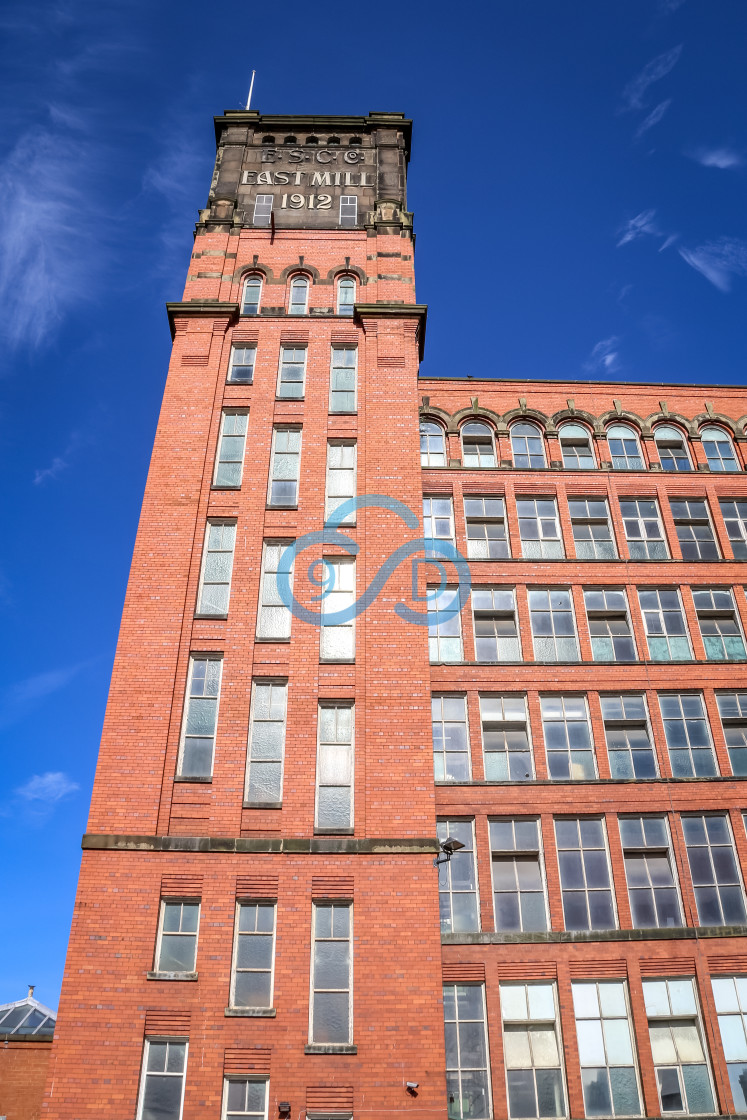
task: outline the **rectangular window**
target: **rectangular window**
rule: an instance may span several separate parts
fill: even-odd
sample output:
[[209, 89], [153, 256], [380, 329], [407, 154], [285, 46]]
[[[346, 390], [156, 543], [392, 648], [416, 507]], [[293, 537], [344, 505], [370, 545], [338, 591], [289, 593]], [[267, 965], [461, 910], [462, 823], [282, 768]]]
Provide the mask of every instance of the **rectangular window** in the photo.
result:
[[599, 819], [557, 819], [555, 825], [565, 925], [567, 931], [615, 929], [617, 925], [612, 894], [612, 882], [603, 821]]
[[313, 930], [310, 1022], [310, 1042], [314, 1044], [350, 1044], [352, 1040], [352, 905], [348, 903], [314, 903], [313, 908]]
[[351, 829], [353, 825], [354, 720], [354, 709], [352, 703], [335, 705], [325, 703], [318, 706], [318, 743], [317, 752], [315, 828], [335, 831]]
[[355, 621], [353, 615], [355, 596], [356, 573], [355, 560], [327, 558], [323, 559], [325, 590], [321, 605], [320, 646], [320, 658], [325, 661], [352, 661], [355, 657]]
[[266, 1009], [272, 1007], [276, 917], [276, 906], [274, 902], [241, 901], [236, 904], [235, 928], [231, 993], [231, 1006], [237, 1008], [249, 1008]]
[[514, 588], [473, 588], [471, 597], [473, 612], [475, 643], [475, 657], [477, 661], [500, 662], [498, 661], [515, 662], [521, 661], [521, 653], [517, 623]]
[[597, 777], [592, 736], [586, 696], [551, 695], [540, 697], [541, 710], [549, 777], [556, 780], [593, 780]]
[[248, 1078], [238, 1078], [231, 1077], [225, 1079], [223, 1120], [267, 1120], [267, 1081]]
[[611, 777], [615, 779], [634, 779], [642, 780], [658, 776], [657, 760], [653, 746], [645, 699], [642, 694], [619, 694], [600, 697]]
[[340, 196], [340, 204], [339, 223], [341, 227], [354, 227], [357, 223], [357, 215], [358, 201], [357, 196], [345, 195]]
[[247, 428], [248, 412], [223, 411], [212, 486], [222, 488], [237, 488], [241, 487]]
[[245, 801], [250, 804], [275, 804], [281, 802], [287, 699], [287, 682], [275, 681], [254, 681], [253, 685], [248, 750], [247, 778], [245, 796]]
[[357, 406], [357, 347], [332, 347], [331, 359], [329, 413], [355, 413]]
[[273, 206], [273, 200], [274, 196], [271, 194], [258, 194], [255, 198], [253, 221], [254, 227], [265, 227], [270, 226]]
[[432, 696], [432, 723], [435, 781], [465, 782], [470, 780], [470, 760], [466, 700], [464, 696]]
[[679, 694], [661, 694], [659, 700], [673, 777], [711, 777], [719, 775], [702, 697], [698, 694], [683, 693]]
[[620, 505], [630, 557], [636, 559], [660, 560], [670, 558], [657, 501], [653, 499], [640, 499], [638, 500], [621, 500]]
[[518, 984], [501, 984], [500, 988], [509, 1116], [512, 1120], [528, 1118], [566, 1117], [565, 1089], [561, 1053], [560, 1027], [555, 985], [550, 983]]
[[228, 611], [236, 532], [236, 522], [208, 521], [203, 548], [202, 566], [198, 594], [196, 615], [201, 616], [210, 616], [225, 617]]
[[182, 1113], [188, 1044], [185, 1040], [160, 1040], [147, 1038], [145, 1044], [137, 1115], [139, 1120], [180, 1120]]
[[710, 519], [706, 500], [670, 499], [670, 505], [677, 535], [684, 560], [718, 560], [720, 556]]
[[283, 555], [293, 542], [289, 541], [265, 541], [263, 548], [263, 554], [257, 632], [257, 637], [273, 640], [281, 640], [289, 638], [291, 633], [291, 612], [280, 596], [278, 585], [278, 575], [282, 566], [288, 577], [291, 590], [293, 585], [293, 564], [287, 558], [283, 561]]
[[465, 497], [464, 502], [466, 523], [468, 556], [471, 559], [497, 559], [508, 558], [510, 554], [505, 517], [505, 502], [503, 498], [491, 498]]
[[720, 499], [720, 507], [735, 559], [747, 559], [747, 499]]
[[620, 828], [629, 897], [634, 928], [673, 928], [683, 926], [682, 912], [675, 874], [675, 866], [667, 820], [665, 816], [631, 816], [620, 818]]
[[277, 394], [278, 398], [302, 399], [304, 395], [305, 381], [305, 371], [307, 352], [306, 348], [298, 348], [283, 346], [281, 352]]
[[428, 613], [429, 655], [431, 663], [444, 662], [457, 662], [463, 660], [463, 654], [459, 592], [458, 588], [448, 587], [440, 591], [430, 588], [428, 600], [429, 604]]
[[177, 776], [187, 779], [211, 777], [212, 771], [222, 669], [222, 658], [200, 655], [191, 655], [189, 668]]
[[256, 346], [246, 347], [232, 346], [228, 381], [233, 383], [252, 384], [253, 376], [256, 358]]
[[[325, 519], [327, 522], [342, 504], [356, 497], [356, 441], [329, 441], [327, 445], [327, 460], [325, 506]], [[336, 519], [337, 524], [352, 525], [356, 524], [356, 513], [353, 509], [340, 521]]]
[[485, 776], [487, 781], [530, 780], [533, 776], [532, 758], [528, 732], [528, 721], [525, 696], [516, 694], [500, 695], [480, 695], [480, 704]]
[[664, 1115], [673, 1113], [706, 1114], [715, 1112], [714, 1099], [704, 1045], [702, 1026], [696, 1000], [693, 978], [660, 980], [643, 980], [643, 991], [661, 1109]]
[[298, 502], [298, 493], [302, 432], [298, 429], [274, 428], [267, 500], [268, 507], [296, 507]]
[[586, 1116], [623, 1117], [640, 1115], [642, 1111], [627, 996], [626, 985], [622, 980], [598, 982], [573, 982], [572, 991]]
[[743, 888], [728, 817], [722, 814], [683, 815], [682, 822], [700, 926], [742, 925], [747, 921]]
[[607, 589], [595, 588], [584, 590], [584, 597], [592, 649], [592, 653], [594, 661], [607, 661], [628, 662], [636, 660], [636, 650], [629, 616], [626, 592], [621, 589]]
[[471, 985], [445, 985], [443, 991], [446, 1052], [446, 1079], [449, 1120], [488, 1120], [492, 1115], [490, 1088], [489, 1061], [484, 984]]
[[[435, 542], [444, 541], [453, 546], [455, 542], [452, 499], [445, 497], [423, 497], [423, 535], [426, 540]], [[425, 556], [430, 557], [438, 557], [442, 555], [439, 551], [436, 542], [433, 547], [425, 549]]]
[[731, 692], [729, 693], [717, 693], [716, 696], [725, 740], [728, 751], [733, 775], [741, 777], [747, 775], [747, 692]]
[[744, 640], [731, 588], [692, 588], [692, 595], [707, 659], [712, 660], [744, 660], [746, 656]]
[[439, 900], [441, 933], [445, 934], [480, 931], [474, 837], [474, 821], [456, 820], [438, 820], [437, 825], [439, 843], [453, 837], [465, 846], [452, 854], [450, 861], [439, 864]]
[[155, 971], [163, 973], [195, 973], [200, 904], [196, 901], [162, 900], [161, 904], [160, 925], [156, 951]]
[[741, 1113], [747, 1112], [747, 977], [713, 977], [711, 981], [724, 1053], [736, 1112]]
[[538, 559], [555, 559], [564, 557], [564, 549], [555, 499], [517, 499], [517, 504], [522, 552], [523, 558]]
[[682, 660], [692, 660], [692, 655], [684, 612], [678, 589], [657, 589], [647, 588], [638, 590], [639, 602], [643, 618], [650, 658], [655, 661]]
[[490, 834], [495, 920], [496, 931], [517, 932], [543, 931], [548, 929], [548, 913], [538, 820], [529, 818], [490, 820]]
[[617, 559], [617, 551], [606, 500], [602, 498], [587, 499], [569, 498], [569, 504], [576, 555], [578, 559], [595, 560]]
[[566, 589], [553, 588], [551, 589], [532, 589], [528, 591], [531, 624], [533, 639], [535, 661], [579, 661], [579, 651], [570, 591]]

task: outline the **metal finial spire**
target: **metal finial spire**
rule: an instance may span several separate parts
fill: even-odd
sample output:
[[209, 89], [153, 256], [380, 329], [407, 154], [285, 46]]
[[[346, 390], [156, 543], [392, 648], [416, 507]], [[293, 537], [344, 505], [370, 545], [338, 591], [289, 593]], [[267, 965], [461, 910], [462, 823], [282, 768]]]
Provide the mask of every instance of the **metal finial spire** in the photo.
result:
[[249, 91], [246, 106], [246, 110], [249, 110], [251, 105], [251, 101], [256, 71], [253, 70], [252, 73]]

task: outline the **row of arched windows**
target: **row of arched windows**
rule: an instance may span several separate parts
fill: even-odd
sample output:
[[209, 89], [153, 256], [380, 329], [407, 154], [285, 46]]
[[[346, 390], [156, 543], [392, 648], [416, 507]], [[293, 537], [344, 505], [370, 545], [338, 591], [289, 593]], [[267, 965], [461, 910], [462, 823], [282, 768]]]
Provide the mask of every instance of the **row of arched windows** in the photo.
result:
[[[304, 315], [308, 313], [309, 292], [311, 281], [307, 274], [299, 272], [290, 278], [287, 299], [287, 311], [289, 315]], [[241, 305], [241, 313], [245, 315], [259, 315], [263, 290], [263, 279], [261, 275], [251, 273], [244, 282]], [[336, 314], [344, 316], [352, 316], [356, 297], [356, 281], [351, 275], [342, 275], [337, 279], [336, 294]]]
[[[299, 142], [295, 135], [289, 134], [284, 137], [280, 142], [284, 146], [296, 146]], [[319, 137], [315, 135], [308, 135], [301, 143], [308, 145], [319, 145], [321, 142]], [[274, 135], [265, 134], [262, 138], [262, 144], [276, 146], [278, 142]], [[363, 139], [359, 136], [351, 136], [347, 142], [350, 147], [360, 147]], [[328, 138], [326, 142], [326, 146], [338, 146], [342, 143], [339, 136], [333, 135]]]
[[[469, 468], [488, 468], [498, 466], [494, 429], [483, 420], [467, 420], [460, 428], [463, 466]], [[529, 421], [517, 421], [509, 429], [514, 467], [524, 469], [544, 468], [548, 466], [544, 435], [539, 426]], [[589, 429], [577, 422], [568, 422], [558, 428], [558, 439], [563, 465], [567, 469], [594, 469], [599, 466]], [[694, 467], [686, 434], [675, 425], [662, 423], [654, 428], [653, 433], [662, 469], [666, 471], [692, 471]], [[629, 424], [614, 423], [605, 431], [614, 470], [643, 470], [645, 466], [638, 433]], [[699, 432], [710, 470], [716, 472], [733, 472], [741, 469], [730, 437], [724, 429], [712, 424]], [[435, 420], [423, 419], [420, 426], [421, 464], [427, 467], [447, 465], [445, 428]]]

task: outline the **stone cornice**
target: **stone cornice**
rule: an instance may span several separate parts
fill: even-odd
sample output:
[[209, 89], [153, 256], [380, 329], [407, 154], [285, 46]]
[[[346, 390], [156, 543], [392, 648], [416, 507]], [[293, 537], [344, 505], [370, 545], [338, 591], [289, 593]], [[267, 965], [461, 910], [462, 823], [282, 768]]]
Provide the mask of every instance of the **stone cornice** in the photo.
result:
[[364, 318], [383, 318], [387, 319], [408, 318], [417, 318], [419, 327], [418, 338], [420, 359], [423, 360], [427, 317], [427, 305], [409, 304], [390, 302], [379, 302], [371, 304], [355, 303], [354, 308], [354, 319], [360, 321]]
[[185, 852], [213, 854], [239, 853], [363, 855], [437, 855], [440, 850], [438, 840], [429, 838], [360, 838], [336, 837], [292, 838], [270, 837], [192, 837], [188, 836], [112, 834], [86, 833], [82, 839], [82, 850]]
[[175, 327], [174, 322], [176, 317], [191, 317], [216, 318], [223, 317], [236, 318], [239, 314], [239, 303], [214, 300], [195, 300], [182, 302], [167, 302], [166, 306], [172, 339], [175, 337]]

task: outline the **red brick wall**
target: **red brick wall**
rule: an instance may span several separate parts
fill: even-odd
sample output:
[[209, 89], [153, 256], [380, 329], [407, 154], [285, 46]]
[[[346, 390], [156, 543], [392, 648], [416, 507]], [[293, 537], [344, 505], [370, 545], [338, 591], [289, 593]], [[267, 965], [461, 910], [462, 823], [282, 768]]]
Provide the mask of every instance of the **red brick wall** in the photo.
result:
[[6, 1116], [8, 1120], [37, 1120], [41, 1115], [44, 1092], [49, 1066], [52, 1041], [51, 1037], [43, 1040], [16, 1039], [0, 1041], [0, 1114]]

